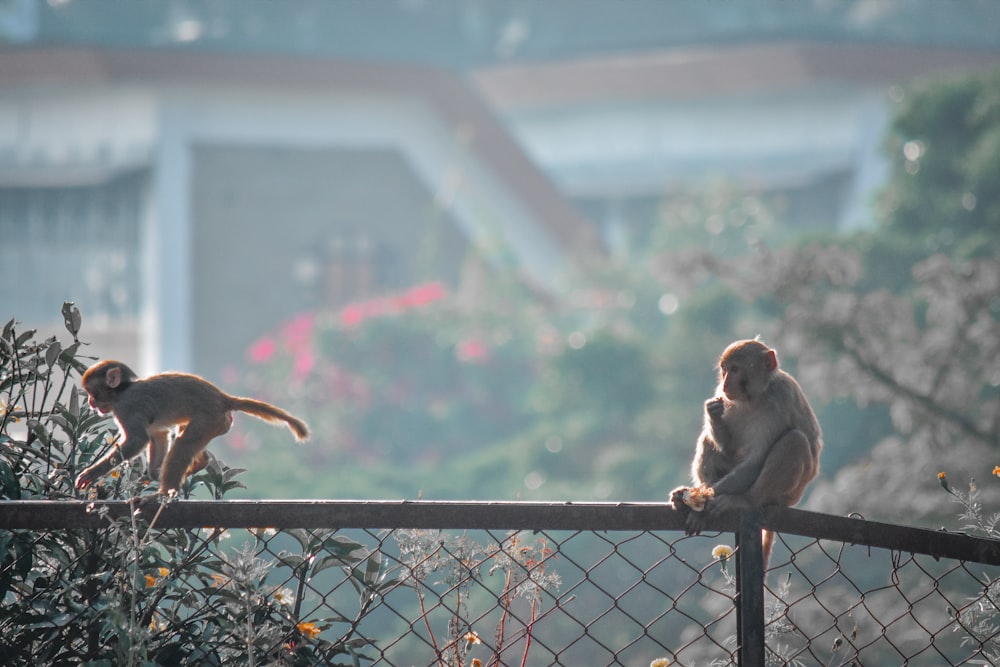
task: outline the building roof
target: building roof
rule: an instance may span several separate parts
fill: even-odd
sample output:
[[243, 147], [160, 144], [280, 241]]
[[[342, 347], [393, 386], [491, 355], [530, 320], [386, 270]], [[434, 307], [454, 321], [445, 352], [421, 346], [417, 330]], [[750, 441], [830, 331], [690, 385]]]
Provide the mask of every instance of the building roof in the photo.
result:
[[64, 85], [73, 87], [136, 83], [147, 85], [188, 84], [212, 86], [222, 83], [259, 87], [357, 91], [412, 96], [428, 104], [447, 126], [459, 128], [469, 139], [468, 148], [518, 197], [519, 202], [563, 245], [576, 252], [598, 252], [599, 245], [589, 226], [551, 184], [544, 173], [530, 160], [473, 90], [454, 74], [434, 68], [264, 54], [239, 54], [167, 49], [155, 50], [73, 47], [0, 49], [0, 90], [24, 86]]
[[509, 110], [534, 107], [567, 105], [625, 99], [714, 97], [745, 93], [760, 93], [823, 82], [837, 82], [857, 84], [881, 84], [904, 81], [929, 73], [1000, 65], [1000, 49], [917, 46], [871, 43], [783, 41], [725, 46], [696, 46], [578, 58], [560, 61], [502, 66], [480, 70], [474, 76], [475, 84], [496, 109]]

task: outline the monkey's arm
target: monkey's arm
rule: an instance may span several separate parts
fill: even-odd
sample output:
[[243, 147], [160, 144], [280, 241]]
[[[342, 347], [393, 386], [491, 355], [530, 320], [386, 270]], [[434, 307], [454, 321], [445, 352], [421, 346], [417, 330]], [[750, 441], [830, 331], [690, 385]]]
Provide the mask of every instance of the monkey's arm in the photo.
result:
[[95, 481], [108, 473], [118, 465], [139, 455], [149, 441], [149, 437], [143, 424], [134, 422], [127, 424], [121, 424], [121, 429], [125, 436], [125, 442], [120, 445], [113, 446], [110, 451], [95, 463], [84, 470], [76, 479], [75, 488], [79, 490], [86, 488]]

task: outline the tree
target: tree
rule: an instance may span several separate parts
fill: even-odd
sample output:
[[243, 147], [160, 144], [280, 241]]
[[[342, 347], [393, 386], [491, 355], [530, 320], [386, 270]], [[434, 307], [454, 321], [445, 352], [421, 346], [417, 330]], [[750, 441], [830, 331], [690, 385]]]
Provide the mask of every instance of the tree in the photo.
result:
[[[947, 466], [960, 477], [987, 474], [993, 467], [1000, 438], [1000, 271], [1000, 187], [995, 181], [1000, 155], [1000, 72], [918, 84], [909, 90], [893, 124], [888, 143], [893, 172], [877, 213], [881, 216], [874, 230], [845, 240], [773, 251], [762, 249], [754, 256], [725, 261], [698, 251], [674, 261], [673, 270], [682, 275], [712, 274], [761, 310], [778, 315], [766, 329], [781, 349], [799, 360], [799, 379], [820, 404], [847, 396], [860, 408], [885, 406], [893, 428], [861, 462], [842, 468], [831, 482], [818, 482], [808, 505], [830, 513], [860, 511], [871, 517], [951, 514], [939, 501], [936, 473]], [[823, 422], [828, 435], [841, 426]], [[857, 452], [869, 443], [854, 443]]]

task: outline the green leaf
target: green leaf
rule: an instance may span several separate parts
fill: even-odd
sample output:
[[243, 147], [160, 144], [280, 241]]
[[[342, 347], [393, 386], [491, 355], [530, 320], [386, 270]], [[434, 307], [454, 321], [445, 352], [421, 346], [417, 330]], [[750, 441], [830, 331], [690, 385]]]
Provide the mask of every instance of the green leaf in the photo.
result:
[[12, 468], [6, 460], [0, 459], [0, 497], [12, 500], [17, 500], [21, 498], [21, 488], [17, 478]]
[[343, 558], [355, 556], [358, 561], [367, 556], [367, 548], [358, 542], [344, 536], [336, 535], [324, 542], [323, 547], [325, 550]]
[[324, 570], [334, 567], [348, 567], [359, 563], [362, 559], [357, 559], [345, 558], [340, 556], [328, 555], [316, 560], [311, 572], [311, 576], [315, 576]]
[[82, 317], [79, 309], [76, 307], [74, 302], [64, 302], [61, 310], [64, 320], [64, 324], [67, 330], [76, 338], [82, 324]]
[[381, 556], [380, 552], [376, 551], [369, 557], [366, 569], [365, 576], [366, 583], [373, 587], [378, 583], [382, 569]]
[[280, 554], [277, 559], [280, 563], [289, 567], [289, 568], [296, 569], [306, 562], [307, 558], [298, 554]]
[[[244, 468], [228, 468], [223, 472], [222, 477], [223, 481], [228, 482], [234, 477], [248, 471]], [[242, 486], [238, 488], [246, 488]]]
[[76, 359], [76, 353], [82, 343], [75, 342], [68, 347], [64, 349], [60, 355], [58, 362], [63, 369], [65, 369], [71, 366], [81, 372], [87, 367]]
[[54, 367], [62, 351], [62, 346], [57, 340], [53, 340], [45, 351], [45, 357], [46, 363], [50, 368]]
[[16, 338], [14, 342], [14, 348], [18, 349], [22, 347], [24, 342], [25, 342], [34, 336], [37, 330], [32, 329], [23, 333]]

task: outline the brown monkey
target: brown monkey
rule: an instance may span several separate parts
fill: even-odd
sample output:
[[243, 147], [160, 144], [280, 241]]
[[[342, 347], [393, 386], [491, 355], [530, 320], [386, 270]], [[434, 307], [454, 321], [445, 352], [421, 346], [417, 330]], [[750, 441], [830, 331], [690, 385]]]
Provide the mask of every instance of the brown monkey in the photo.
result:
[[[689, 535], [699, 533], [705, 522], [705, 515], [741, 509], [774, 505], [792, 506], [800, 500], [807, 485], [818, 473], [822, 439], [821, 429], [813, 411], [795, 379], [779, 368], [776, 353], [757, 339], [733, 342], [723, 353], [718, 364], [719, 383], [715, 396], [705, 403], [705, 423], [698, 441], [691, 471], [694, 489], [709, 487], [711, 496], [701, 512], [689, 511], [685, 526]], [[763, 531], [764, 562], [766, 566], [774, 540], [773, 532]], [[671, 493], [674, 507], [688, 509], [684, 502], [686, 486]]]
[[[103, 414], [113, 413], [124, 440], [98, 461], [83, 471], [75, 481], [75, 488], [83, 489], [124, 461], [134, 458], [149, 444], [148, 459], [150, 474], [160, 476], [160, 494], [178, 490], [185, 476], [203, 469], [209, 463], [205, 451], [210, 440], [229, 431], [233, 421], [232, 411], [241, 411], [271, 422], [285, 422], [298, 440], [305, 440], [310, 433], [306, 424], [278, 407], [253, 399], [231, 396], [199, 376], [182, 373], [164, 373], [141, 379], [124, 363], [106, 359], [90, 367], [83, 375], [83, 386], [88, 393], [90, 406]], [[171, 446], [171, 435], [178, 427], [179, 431]]]

